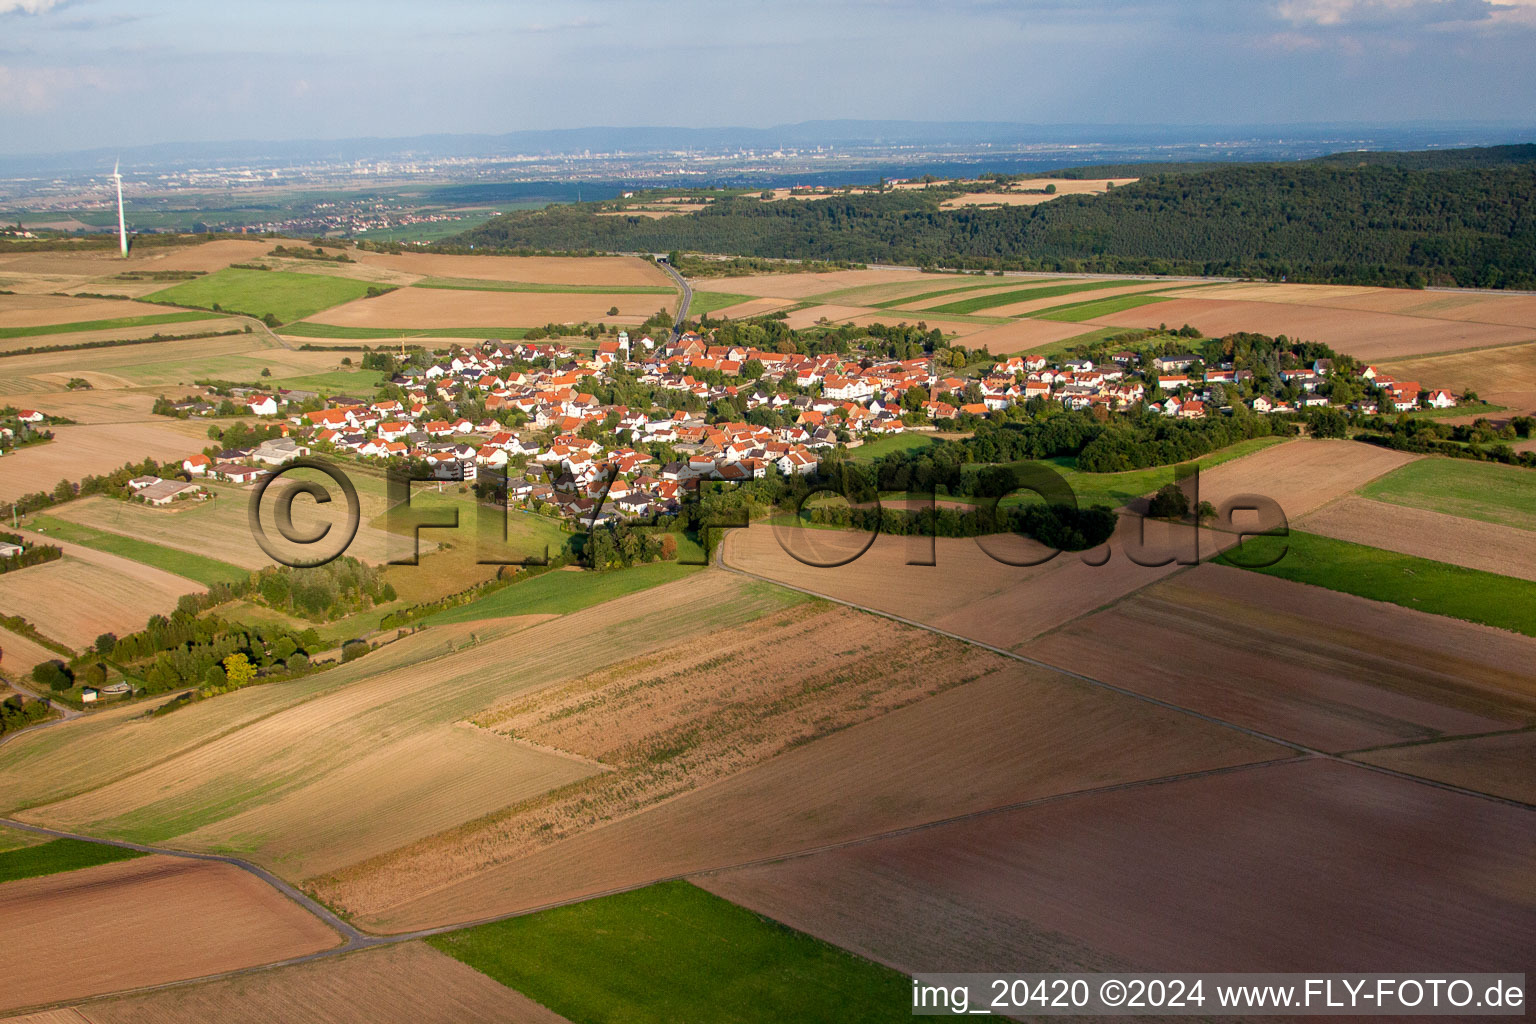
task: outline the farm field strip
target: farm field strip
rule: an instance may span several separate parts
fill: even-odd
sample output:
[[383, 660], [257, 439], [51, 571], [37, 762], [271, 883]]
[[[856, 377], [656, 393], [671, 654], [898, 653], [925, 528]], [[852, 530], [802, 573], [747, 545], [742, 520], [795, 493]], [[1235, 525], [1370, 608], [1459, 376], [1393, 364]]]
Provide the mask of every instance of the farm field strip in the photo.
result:
[[[309, 323], [346, 327], [402, 329], [411, 325], [430, 324], [437, 328], [469, 328], [484, 324], [501, 324], [511, 327], [532, 327], [554, 322], [606, 321], [638, 325], [662, 306], [673, 305], [668, 295], [642, 294], [475, 291], [411, 288], [401, 288], [373, 298], [360, 298], [303, 318]], [[609, 317], [606, 310], [616, 307], [620, 312]]]
[[[881, 309], [896, 307], [917, 305], [960, 293], [982, 290], [995, 290], [1007, 288], [1034, 287], [1062, 281], [1067, 279], [1058, 277], [1046, 277], [1032, 281], [1010, 278], [993, 279], [984, 283], [977, 283], [941, 289], [870, 303], [874, 308]], [[844, 292], [831, 294], [852, 298], [855, 290], [845, 290]], [[835, 301], [829, 297], [820, 297], [825, 301]]]
[[505, 281], [477, 278], [452, 278], [430, 277], [412, 283], [411, 287], [456, 290], [578, 294], [630, 294], [675, 295], [677, 288], [657, 285], [593, 284], [563, 284]]
[[[1536, 719], [1536, 688], [1521, 672], [1521, 663], [1536, 655], [1536, 642], [1459, 621], [1431, 624], [1419, 613], [1338, 593], [1319, 593], [1286, 580], [1254, 577], [1222, 565], [1202, 564], [1035, 640], [1022, 651], [1048, 664], [1069, 666], [1100, 680], [1317, 749], [1338, 752], [1372, 745], [1512, 728]], [[1128, 655], [1112, 638], [1129, 635], [1155, 635], [1176, 657], [1141, 658]]]
[[220, 314], [191, 311], [68, 323], [59, 323], [26, 327], [0, 327], [0, 339], [7, 339], [131, 328], [217, 319]]
[[[1277, 971], [1303, 971], [1322, 961], [1351, 971], [1390, 961], [1405, 970], [1475, 969], [1536, 942], [1536, 885], [1529, 870], [1531, 816], [1525, 811], [1313, 758], [1056, 801], [812, 855], [693, 878], [696, 883], [748, 908], [904, 972], [974, 970], [976, 963], [1029, 963], [1044, 971], [1218, 970], [1238, 961]], [[1177, 909], [1198, 896], [1201, 926], [1190, 929]], [[1266, 909], [1266, 926], [1254, 928], [1253, 907]]]
[[967, 314], [1028, 301], [1041, 300], [1082, 292], [1139, 285], [1154, 286], [1156, 283], [1126, 279], [1082, 280], [1057, 286], [1029, 288], [1015, 291], [996, 292], [935, 306], [927, 312]]
[[31, 520], [32, 528], [51, 538], [67, 541], [130, 559], [192, 580], [207, 586], [244, 579], [248, 574], [247, 570], [203, 555], [171, 549], [127, 535], [111, 533], [46, 515], [36, 515]]
[[1536, 581], [1536, 530], [1515, 528], [1392, 503], [1351, 496], [1339, 500], [1301, 519], [1296, 525], [1306, 531], [1339, 540], [1520, 579]]
[[8, 964], [6, 985], [0, 992], [0, 1010], [112, 992], [131, 986], [154, 985], [273, 962], [333, 948], [342, 941], [337, 933], [255, 876], [229, 864], [152, 856], [0, 885], [0, 939], [10, 949], [25, 948], [32, 954]]
[[1031, 313], [1036, 318], [1076, 323], [1090, 320], [1113, 313], [1168, 301], [1167, 297], [1156, 295], [1132, 294], [1097, 300], [1051, 307]]
[[327, 338], [349, 340], [408, 340], [414, 338], [456, 338], [514, 340], [521, 339], [530, 328], [524, 327], [472, 327], [440, 328], [422, 327], [376, 328], [340, 326], [303, 321], [282, 326], [279, 330], [281, 335], [305, 338]]
[[[1246, 558], [1275, 564], [1246, 570], [1536, 637], [1536, 582], [1292, 529], [1286, 537], [1250, 537], [1245, 543]], [[1228, 553], [1219, 560], [1236, 565]]]
[[1360, 488], [1360, 495], [1375, 501], [1409, 507], [1526, 531], [1536, 531], [1536, 472], [1519, 467], [1446, 458], [1417, 460]]
[[[443, 876], [423, 875], [431, 850], [406, 851], [376, 866], [374, 885], [362, 877], [316, 882], [323, 897], [351, 908], [373, 928], [395, 931], [528, 908], [732, 863], [771, 857], [1033, 798], [1100, 785], [1289, 756], [1289, 750], [1174, 711], [1146, 704], [973, 647], [956, 656], [977, 679], [782, 753], [733, 776], [515, 859], [501, 862], [496, 827], [485, 828], [480, 851], [461, 849], [459, 867]], [[1127, 728], [1140, 737], [1134, 745], [1116, 740]]]
[[184, 984], [158, 991], [99, 998], [61, 1010], [7, 1019], [8, 1024], [185, 1024], [190, 1021], [217, 1021], [221, 1024], [268, 1024], [290, 1017], [295, 1007], [303, 1007], [306, 1020], [322, 1024], [375, 1024], [383, 1020], [407, 1018], [415, 1024], [462, 1024], [466, 1021], [514, 1020], [520, 1024], [564, 1024], [568, 1022], [492, 978], [419, 942], [383, 946], [222, 979]]
[[324, 309], [361, 298], [371, 285], [365, 281], [322, 274], [272, 270], [266, 271], [227, 268], [147, 295], [148, 300], [207, 309], [218, 306], [225, 310], [260, 318], [270, 314], [281, 322], [300, 320]]

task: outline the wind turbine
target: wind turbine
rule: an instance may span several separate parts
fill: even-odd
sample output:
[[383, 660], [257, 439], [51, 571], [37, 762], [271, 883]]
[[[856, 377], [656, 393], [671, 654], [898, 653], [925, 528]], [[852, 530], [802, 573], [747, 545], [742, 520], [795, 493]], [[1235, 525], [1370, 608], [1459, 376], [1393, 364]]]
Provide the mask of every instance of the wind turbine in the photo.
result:
[[122, 178], [120, 172], [120, 159], [115, 164], [112, 176], [116, 186], [120, 247], [121, 256], [126, 259], [128, 255], [128, 243], [126, 235], [122, 189]]

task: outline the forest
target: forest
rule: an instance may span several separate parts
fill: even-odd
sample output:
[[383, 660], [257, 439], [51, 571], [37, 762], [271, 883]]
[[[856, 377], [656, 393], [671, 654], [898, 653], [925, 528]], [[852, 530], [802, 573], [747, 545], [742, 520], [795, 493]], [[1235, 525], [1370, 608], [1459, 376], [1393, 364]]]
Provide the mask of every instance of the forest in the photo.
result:
[[1536, 165], [1526, 147], [1458, 158], [1455, 154], [1345, 154], [1322, 161], [1285, 164], [1234, 164], [1141, 172], [1141, 181], [1098, 195], [1065, 195], [1041, 205], [943, 210], [939, 203], [955, 193], [941, 188], [834, 197], [808, 202], [763, 202], [754, 195], [720, 199], [699, 212], [657, 219], [596, 214], [599, 204], [565, 205], [507, 214], [440, 244], [442, 249], [593, 249], [627, 251], [690, 251], [744, 256], [1063, 272], [1184, 274], [1409, 287], [1436, 285], [1495, 288], [1536, 288]]

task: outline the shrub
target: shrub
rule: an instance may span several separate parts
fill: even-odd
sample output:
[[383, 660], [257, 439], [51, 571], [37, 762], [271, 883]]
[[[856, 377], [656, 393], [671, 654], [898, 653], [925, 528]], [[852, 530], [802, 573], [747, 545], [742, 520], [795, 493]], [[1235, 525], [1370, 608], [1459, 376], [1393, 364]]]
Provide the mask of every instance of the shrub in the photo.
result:
[[1151, 500], [1149, 506], [1149, 515], [1154, 518], [1167, 519], [1177, 519], [1186, 518], [1189, 514], [1189, 500], [1184, 491], [1175, 484], [1167, 484], [1161, 488]]
[[34, 681], [56, 692], [61, 692], [69, 689], [73, 684], [73, 678], [66, 664], [59, 660], [55, 659], [40, 663], [32, 668], [31, 674]]

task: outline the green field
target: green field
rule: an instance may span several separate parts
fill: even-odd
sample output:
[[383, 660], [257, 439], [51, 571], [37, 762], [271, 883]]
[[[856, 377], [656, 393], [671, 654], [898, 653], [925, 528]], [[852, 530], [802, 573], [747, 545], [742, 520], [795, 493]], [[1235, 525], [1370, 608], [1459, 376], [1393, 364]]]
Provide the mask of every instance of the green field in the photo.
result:
[[1293, 530], [1286, 537], [1249, 537], [1237, 551], [1229, 551], [1216, 560], [1232, 566], [1231, 556], [1250, 562], [1268, 561], [1284, 552], [1277, 563], [1257, 572], [1422, 611], [1536, 636], [1536, 582], [1509, 577]]
[[753, 913], [680, 880], [429, 938], [427, 943], [525, 995], [576, 1024], [677, 1024], [681, 1022], [728, 1021], [734, 1024], [888, 1021], [910, 1017], [910, 986], [903, 975]]
[[236, 312], [260, 318], [272, 313], [280, 322], [296, 321], [319, 311], [364, 297], [370, 282], [341, 277], [283, 271], [257, 271], [231, 267], [151, 294], [148, 299], [210, 310], [216, 303], [224, 312]]
[[1169, 301], [1166, 297], [1141, 294], [1131, 294], [1091, 301], [1055, 306], [1029, 314], [1030, 318], [1067, 322], [1081, 322], [1139, 307]]
[[273, 381], [286, 388], [318, 391], [326, 394], [337, 393], [370, 396], [386, 378], [382, 371], [353, 369], [355, 370], [338, 370], [295, 377], [284, 377]]
[[1148, 283], [1139, 281], [1110, 279], [1097, 281], [1081, 281], [1045, 288], [1033, 288], [1003, 292], [993, 292], [921, 311], [925, 313], [935, 312], [965, 314], [1015, 303], [1054, 297], [1088, 291]]
[[503, 588], [468, 604], [436, 613], [423, 621], [427, 625], [457, 623], [528, 614], [566, 614], [680, 579], [701, 567], [673, 562], [659, 562], [600, 573], [556, 570]]
[[[873, 308], [886, 309], [910, 305], [958, 293], [988, 289], [1017, 288], [1020, 283], [1018, 279], [994, 279], [988, 282], [936, 290], [872, 304]], [[1063, 278], [1041, 278], [1033, 283], [1040, 284], [1064, 280]], [[837, 301], [832, 298], [824, 298], [824, 301]]]
[[676, 288], [664, 286], [612, 285], [585, 285], [513, 282], [466, 278], [433, 277], [416, 282], [410, 286], [420, 288], [531, 293], [610, 294], [656, 294], [671, 295], [677, 292]]
[[709, 313], [751, 300], [754, 296], [722, 292], [694, 291], [686, 316], [694, 317]]
[[1508, 465], [1447, 458], [1426, 458], [1405, 465], [1361, 488], [1359, 493], [1372, 499], [1525, 530], [1536, 530], [1536, 471]]
[[410, 340], [416, 338], [471, 338], [513, 340], [522, 339], [529, 329], [525, 327], [408, 328], [374, 328], [339, 326], [301, 322], [284, 325], [279, 333], [287, 336], [321, 338], [368, 340]]
[[220, 583], [231, 583], [247, 578], [250, 572], [235, 565], [205, 556], [162, 546], [151, 542], [113, 533], [46, 515], [34, 515], [28, 526], [49, 536], [123, 557], [164, 570], [208, 586]]
[[0, 853], [0, 883], [76, 870], [101, 864], [140, 857], [145, 854], [119, 847], [68, 839], [55, 839], [46, 842]]
[[216, 319], [218, 315], [206, 312], [186, 311], [174, 313], [156, 314], [60, 324], [0, 328], [0, 339], [4, 339], [114, 329], [119, 329]]
[[856, 459], [874, 459], [896, 452], [914, 452], [932, 445], [936, 439], [931, 435], [922, 433], [905, 432], [897, 434], [890, 434], [866, 441], [859, 447], [851, 450], [850, 457]]

